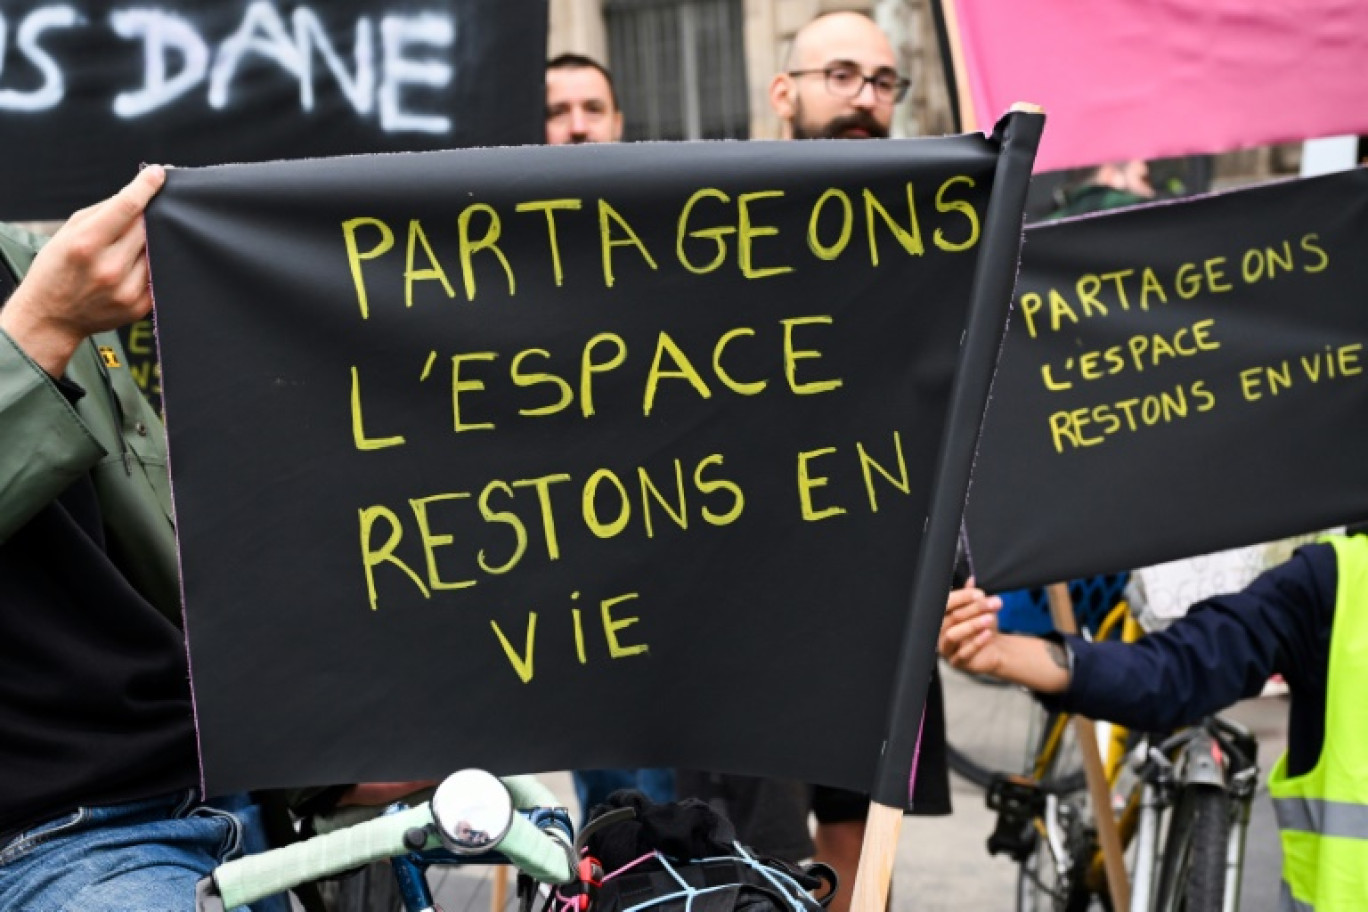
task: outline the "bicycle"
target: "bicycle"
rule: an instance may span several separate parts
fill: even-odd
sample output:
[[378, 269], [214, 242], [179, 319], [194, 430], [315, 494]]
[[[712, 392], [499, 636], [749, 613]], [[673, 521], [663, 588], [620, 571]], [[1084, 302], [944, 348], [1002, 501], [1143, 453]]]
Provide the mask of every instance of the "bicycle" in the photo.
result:
[[196, 894], [196, 912], [223, 912], [306, 883], [346, 872], [376, 861], [389, 860], [393, 866], [407, 912], [422, 912], [435, 908], [424, 872], [433, 864], [513, 864], [520, 872], [520, 891], [526, 908], [530, 906], [534, 884], [567, 885], [578, 881], [581, 873], [569, 815], [542, 784], [532, 777], [497, 778], [482, 770], [468, 769], [455, 772], [440, 783], [429, 800], [414, 807], [394, 805], [378, 816], [344, 815], [329, 832], [277, 849], [227, 862], [201, 881]]
[[[1129, 908], [1135, 912], [1173, 912], [1177, 910], [1238, 910], [1246, 831], [1257, 781], [1256, 742], [1246, 729], [1218, 717], [1210, 717], [1198, 726], [1182, 730], [1155, 746], [1143, 736], [1125, 767], [1135, 778], [1117, 823], [1121, 842], [1131, 849], [1132, 889]], [[1099, 906], [1113, 910], [1091, 810], [1078, 792], [1054, 791], [1030, 780], [1004, 777], [989, 788], [989, 806], [999, 813], [998, 825], [989, 841], [990, 854], [1006, 853], [1019, 864], [1017, 908], [1026, 912], [1078, 912]], [[1169, 827], [1160, 850], [1159, 836], [1166, 813]]]
[[[1104, 764], [1108, 796], [1126, 795], [1115, 825], [1121, 847], [1130, 851], [1133, 885], [1128, 908], [1134, 912], [1237, 910], [1246, 831], [1257, 783], [1257, 742], [1244, 727], [1216, 716], [1159, 739], [1114, 725], [1107, 736]], [[1040, 732], [1026, 772], [997, 773], [988, 782], [987, 803], [1000, 816], [987, 845], [991, 854], [1007, 853], [1019, 866], [1017, 905], [1019, 912], [1084, 912], [1093, 907], [1114, 910], [1095, 814], [1116, 814], [1115, 807], [1094, 808], [1085, 788], [1077, 744], [1071, 742], [1071, 716], [1038, 711]], [[1123, 601], [1108, 613], [1098, 630], [1098, 639], [1117, 634], [1128, 643], [1144, 634]], [[1168, 829], [1160, 851], [1160, 833], [1167, 815]]]

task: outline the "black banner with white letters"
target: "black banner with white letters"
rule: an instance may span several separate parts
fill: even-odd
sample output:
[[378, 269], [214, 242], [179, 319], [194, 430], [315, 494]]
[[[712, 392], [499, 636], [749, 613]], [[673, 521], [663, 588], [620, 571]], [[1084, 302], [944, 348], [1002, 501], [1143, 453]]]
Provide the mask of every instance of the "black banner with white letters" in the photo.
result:
[[0, 134], [6, 137], [0, 162], [0, 217], [15, 220], [62, 218], [116, 190], [139, 163], [154, 162], [183, 166], [355, 153], [531, 143], [542, 140], [546, 14], [545, 0], [312, 0], [306, 3], [268, 0], [159, 0], [113, 3], [8, 1], [0, 9]]

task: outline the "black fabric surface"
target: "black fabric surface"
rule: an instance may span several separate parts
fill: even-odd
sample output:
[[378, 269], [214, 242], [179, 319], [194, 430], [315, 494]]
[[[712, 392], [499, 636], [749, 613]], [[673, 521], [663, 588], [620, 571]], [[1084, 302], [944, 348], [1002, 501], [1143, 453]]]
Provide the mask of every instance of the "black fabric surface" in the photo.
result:
[[[106, 552], [100, 511], [89, 476], [80, 479], [0, 547], [0, 592], [4, 593], [5, 609], [0, 616], [0, 722], [0, 832], [10, 834], [79, 806], [120, 803], [194, 785], [198, 781], [194, 731], [182, 633], [130, 585]], [[38, 684], [60, 680], [58, 688]]]

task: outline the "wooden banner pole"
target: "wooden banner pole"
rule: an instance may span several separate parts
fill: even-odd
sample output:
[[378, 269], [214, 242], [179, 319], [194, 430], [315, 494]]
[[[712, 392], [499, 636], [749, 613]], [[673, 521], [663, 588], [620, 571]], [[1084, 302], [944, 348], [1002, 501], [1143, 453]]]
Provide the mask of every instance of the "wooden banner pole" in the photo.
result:
[[491, 895], [490, 908], [491, 912], [503, 912], [508, 903], [508, 874], [507, 867], [503, 865], [496, 865], [491, 868], [493, 879], [491, 887]]
[[871, 802], [867, 818], [859, 865], [853, 889], [851, 912], [885, 912], [887, 904], [898, 842], [903, 819], [902, 809]]
[[[1074, 719], [1076, 739], [1080, 748], [1087, 785], [1094, 808], [1099, 842], [1103, 853], [1105, 871], [1114, 909], [1130, 909], [1130, 900], [1128, 876], [1125, 870], [1123, 853], [1112, 805], [1111, 791], [1103, 767], [1094, 726], [1091, 720], [1075, 714]], [[1047, 586], [1052, 621], [1056, 630], [1066, 634], [1077, 634], [1077, 629], [1072, 601], [1065, 582]]]

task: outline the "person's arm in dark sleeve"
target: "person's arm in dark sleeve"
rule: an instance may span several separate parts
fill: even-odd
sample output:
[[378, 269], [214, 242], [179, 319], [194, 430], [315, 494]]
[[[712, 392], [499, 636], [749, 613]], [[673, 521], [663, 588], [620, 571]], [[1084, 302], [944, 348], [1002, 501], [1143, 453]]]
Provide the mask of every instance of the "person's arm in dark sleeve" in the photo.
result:
[[1089, 643], [1073, 636], [1067, 639], [1073, 655], [1070, 684], [1064, 694], [1044, 698], [1045, 705], [1147, 731], [1161, 731], [1192, 723], [1239, 700], [1257, 695], [1272, 674], [1279, 671], [1291, 679], [1315, 654], [1318, 623], [1327, 605], [1333, 606], [1335, 579], [1334, 553], [1331, 546], [1322, 544], [1302, 548], [1287, 562], [1264, 573], [1241, 592], [1205, 600], [1165, 630], [1132, 643]]

